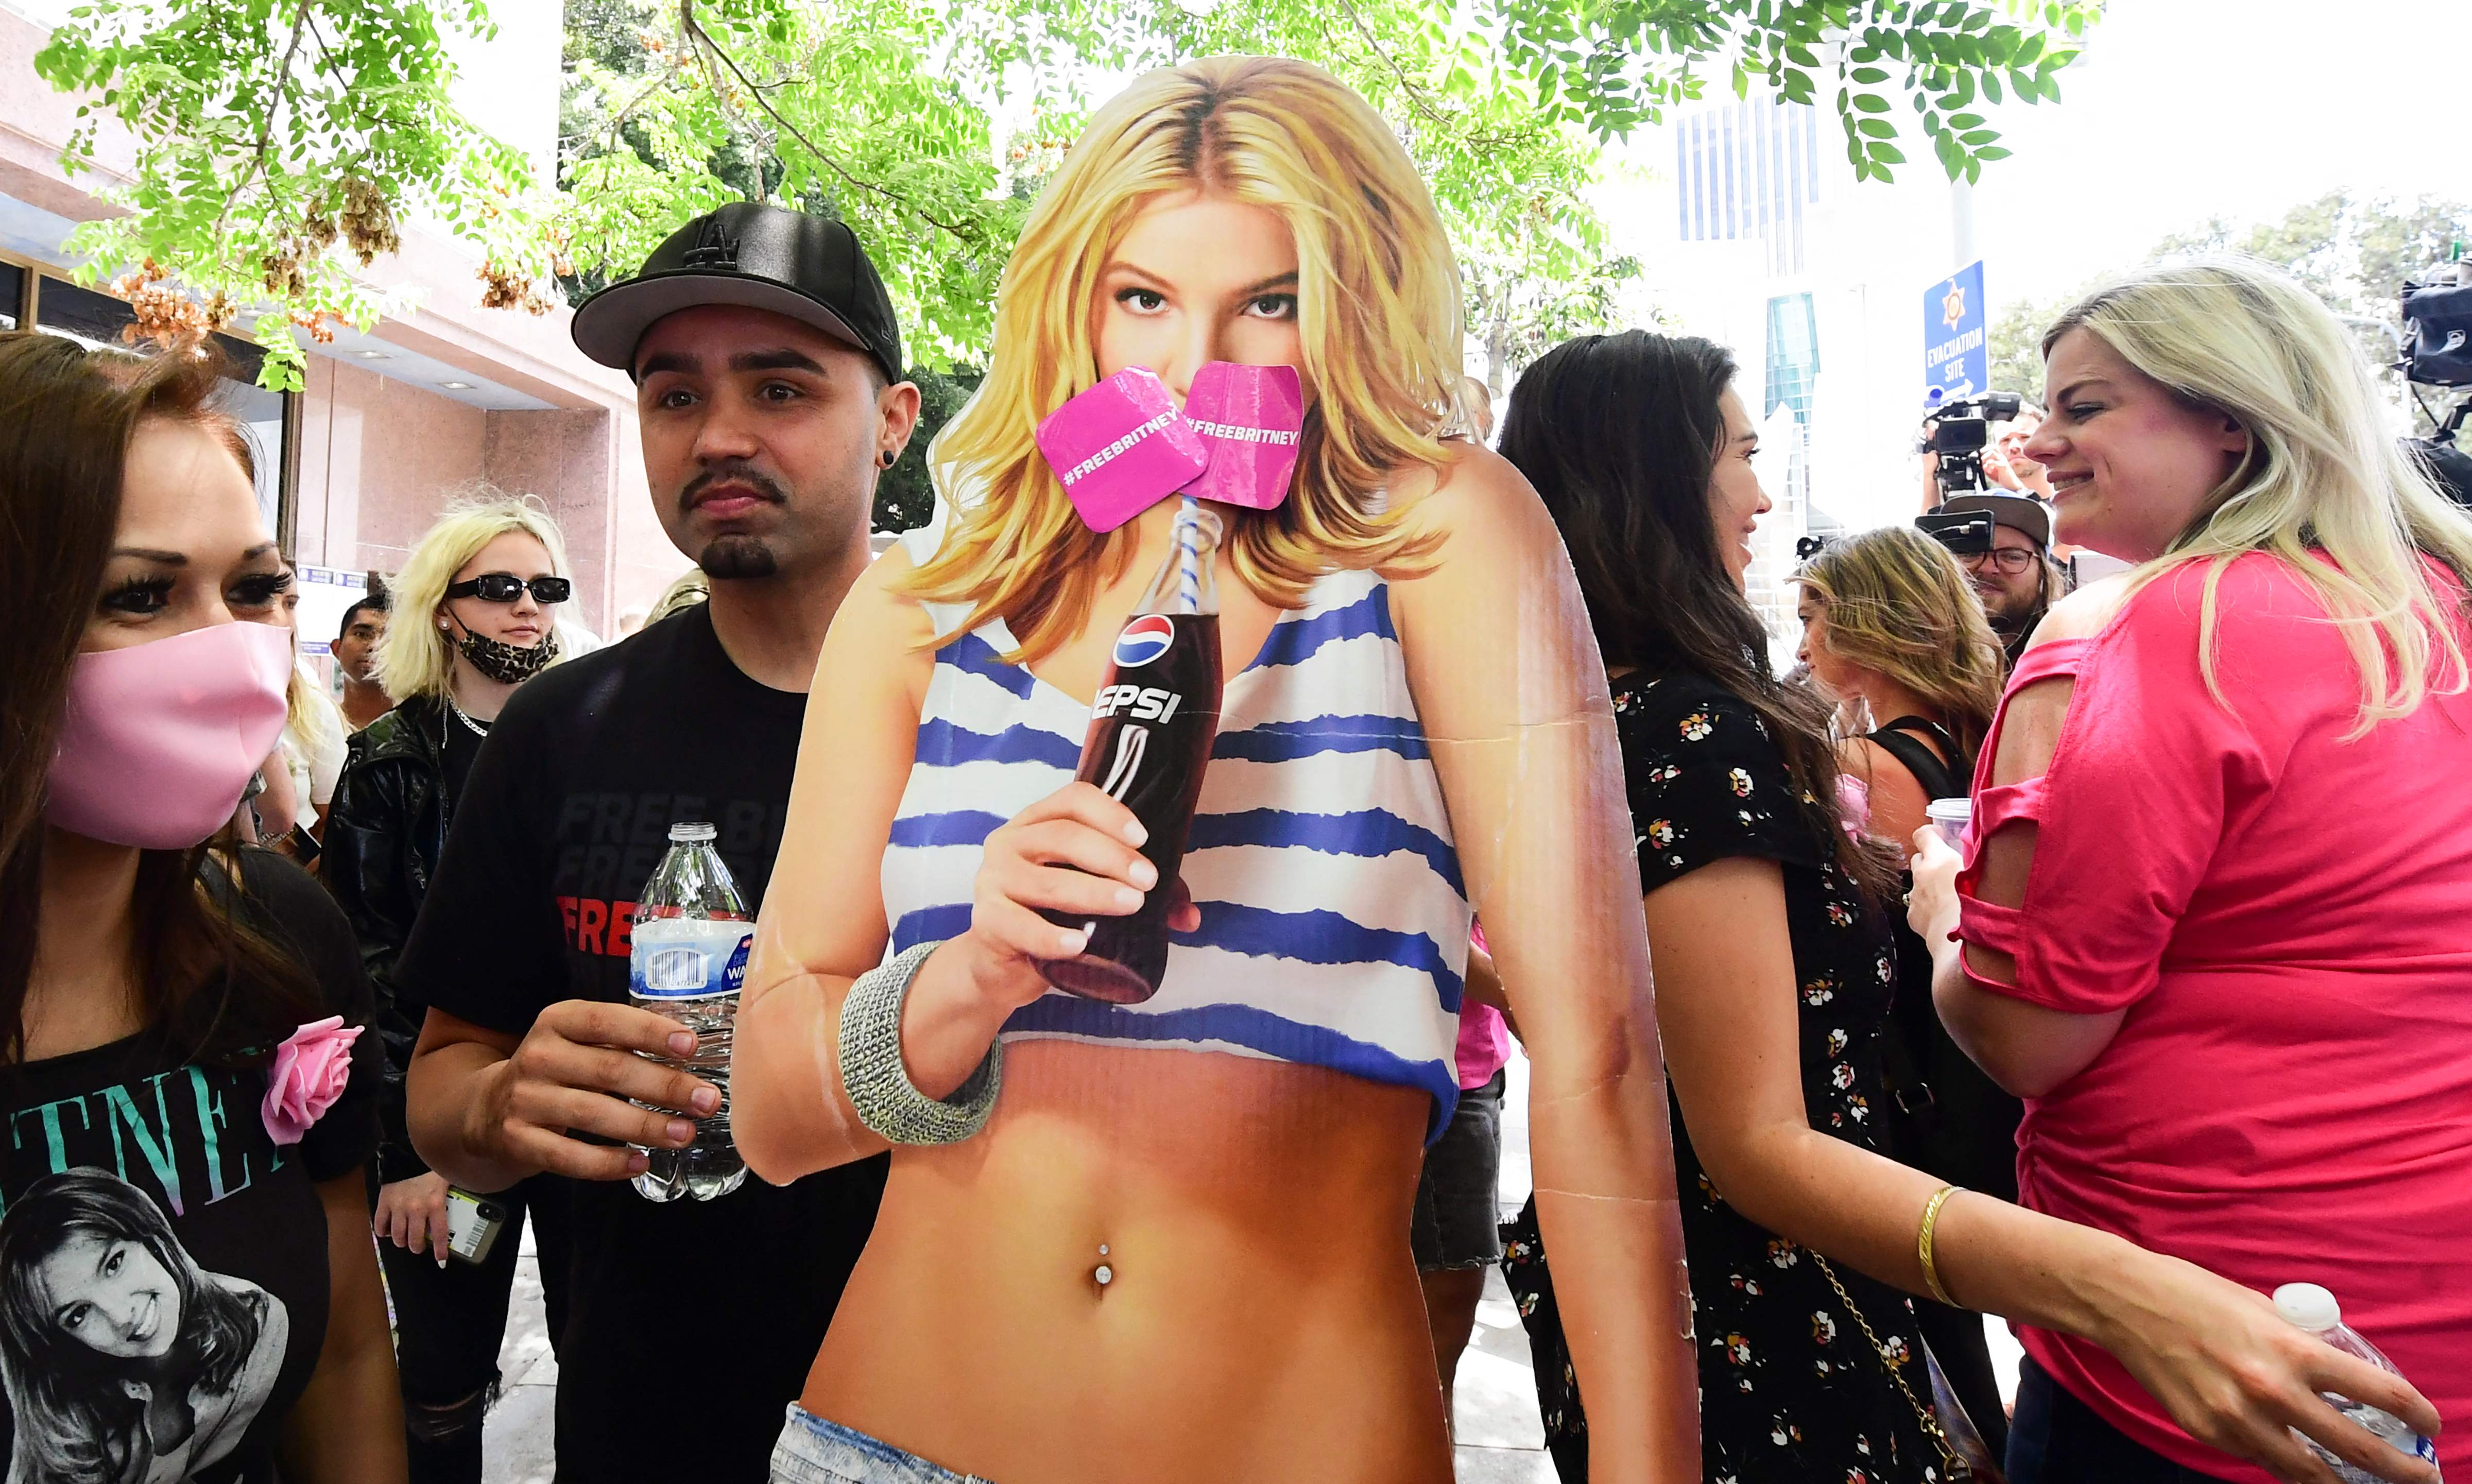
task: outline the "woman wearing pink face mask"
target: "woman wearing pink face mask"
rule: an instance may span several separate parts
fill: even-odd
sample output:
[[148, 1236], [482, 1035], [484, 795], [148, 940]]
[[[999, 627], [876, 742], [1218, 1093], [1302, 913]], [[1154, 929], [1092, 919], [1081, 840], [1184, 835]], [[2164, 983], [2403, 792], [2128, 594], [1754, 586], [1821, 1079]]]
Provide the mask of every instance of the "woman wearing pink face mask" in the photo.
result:
[[286, 575], [259, 514], [237, 428], [209, 409], [217, 365], [186, 354], [135, 363], [36, 333], [0, 337], [0, 630], [10, 634], [0, 690], [0, 883], [12, 907], [0, 939], [0, 1118], [14, 1133], [0, 1170], [0, 1434], [10, 1480], [218, 1480], [401, 1481], [404, 1465], [392, 1352], [367, 1225], [364, 1170], [375, 1143], [376, 1043], [356, 1044], [369, 999], [349, 930], [321, 890], [294, 865], [254, 848], [207, 852], [283, 727], [292, 642], [279, 618]]

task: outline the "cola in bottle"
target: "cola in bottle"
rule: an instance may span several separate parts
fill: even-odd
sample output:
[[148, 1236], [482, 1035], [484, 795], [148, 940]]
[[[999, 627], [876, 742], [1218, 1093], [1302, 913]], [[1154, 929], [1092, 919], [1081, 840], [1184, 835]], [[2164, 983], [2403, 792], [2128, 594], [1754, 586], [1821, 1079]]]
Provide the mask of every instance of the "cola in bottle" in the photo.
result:
[[1169, 948], [1166, 919], [1218, 723], [1223, 681], [1218, 611], [1212, 567], [1222, 530], [1217, 516], [1189, 499], [1179, 514], [1177, 542], [1112, 646], [1111, 663], [1095, 699], [1077, 775], [1129, 807], [1148, 831], [1142, 853], [1157, 870], [1157, 883], [1135, 912], [1123, 916], [1080, 917], [1048, 910], [1050, 921], [1090, 933], [1084, 952], [1072, 958], [1041, 961], [1048, 982], [1069, 993], [1110, 1002], [1142, 1002], [1156, 993], [1164, 975]]

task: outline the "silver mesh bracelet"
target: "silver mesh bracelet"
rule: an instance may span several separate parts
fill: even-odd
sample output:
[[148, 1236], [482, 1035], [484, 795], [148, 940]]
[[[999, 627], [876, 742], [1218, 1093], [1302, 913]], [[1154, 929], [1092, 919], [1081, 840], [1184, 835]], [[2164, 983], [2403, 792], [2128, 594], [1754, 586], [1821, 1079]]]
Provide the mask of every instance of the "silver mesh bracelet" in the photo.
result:
[[1003, 1047], [998, 1039], [967, 1079], [943, 1099], [930, 1098], [911, 1082], [904, 1066], [900, 1038], [903, 1008], [911, 983], [939, 942], [925, 942], [913, 947], [853, 981], [840, 1015], [838, 1039], [843, 1083], [857, 1117], [868, 1128], [895, 1144], [921, 1145], [958, 1142], [977, 1134], [991, 1114], [1000, 1089]]

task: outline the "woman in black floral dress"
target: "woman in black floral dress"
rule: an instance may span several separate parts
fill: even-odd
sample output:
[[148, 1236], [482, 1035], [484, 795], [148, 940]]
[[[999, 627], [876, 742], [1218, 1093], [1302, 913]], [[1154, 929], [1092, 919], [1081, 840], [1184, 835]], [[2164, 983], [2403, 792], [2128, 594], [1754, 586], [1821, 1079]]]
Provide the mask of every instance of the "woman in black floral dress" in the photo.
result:
[[[1501, 443], [1561, 523], [1606, 655], [1662, 999], [1668, 991], [1670, 936], [1655, 932], [1660, 893], [1701, 873], [1747, 866], [1781, 889], [1783, 938], [1790, 944], [1801, 1098], [1810, 1127], [1870, 1151], [1881, 1148], [1885, 1097], [1878, 1045], [1894, 986], [1889, 916], [1894, 865], [1838, 829], [1824, 714], [1776, 687], [1758, 652], [1763, 638], [1740, 589], [1751, 519], [1768, 506], [1747, 462], [1755, 434], [1729, 386], [1734, 366], [1719, 346], [1637, 334], [1570, 342], [1530, 369], [1512, 400]], [[1675, 1141], [1700, 1360], [1704, 1477], [1713, 1483], [1868, 1484], [1942, 1478], [1942, 1461], [1890, 1369], [1927, 1404], [1932, 1397], [1904, 1295], [1750, 1221], [1727, 1205], [1695, 1149], [1685, 1069], [1676, 1067]], [[1585, 1424], [1563, 1345], [1532, 1204], [1507, 1232], [1506, 1272], [1531, 1331], [1549, 1445], [1567, 1484], [1585, 1479]], [[1704, 490], [1715, 518], [1641, 542], [1653, 511], [1588, 498], [1589, 460], [1664, 471], [1678, 493]], [[1615, 396], [1631, 403], [1619, 413], [1583, 405]]]

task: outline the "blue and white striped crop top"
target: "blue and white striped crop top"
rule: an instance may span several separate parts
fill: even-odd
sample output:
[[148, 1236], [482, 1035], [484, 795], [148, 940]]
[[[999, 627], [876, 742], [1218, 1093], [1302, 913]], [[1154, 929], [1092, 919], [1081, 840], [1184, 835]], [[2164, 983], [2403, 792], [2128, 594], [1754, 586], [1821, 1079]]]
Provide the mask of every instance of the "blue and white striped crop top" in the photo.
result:
[[[1174, 936], [1161, 990], [1143, 1004], [1109, 1004], [1053, 991], [1011, 1015], [1002, 1035], [1222, 1052], [1322, 1067], [1429, 1092], [1435, 1100], [1429, 1137], [1442, 1128], [1459, 1095], [1454, 1054], [1471, 917], [1438, 780], [1410, 694], [1384, 580], [1361, 570], [1325, 576], [1311, 586], [1303, 609], [1281, 614], [1253, 663], [1225, 681], [1221, 718], [1181, 871], [1202, 917], [1199, 930]], [[881, 883], [894, 952], [964, 932], [986, 836], [1073, 778], [1090, 707], [999, 657], [1016, 645], [1000, 619], [962, 634], [963, 605], [929, 603], [939, 645], [917, 732], [916, 754], [882, 861]], [[905, 539], [915, 561], [933, 554], [924, 531]]]

